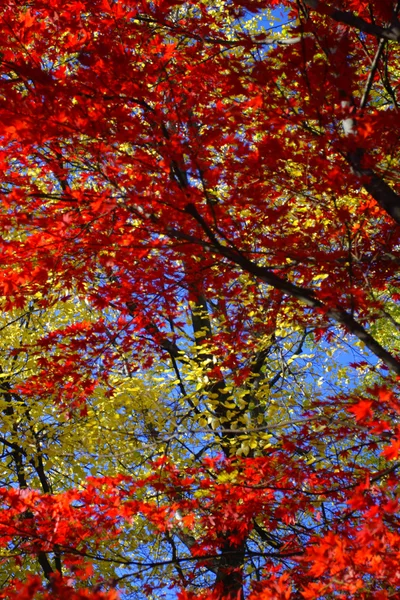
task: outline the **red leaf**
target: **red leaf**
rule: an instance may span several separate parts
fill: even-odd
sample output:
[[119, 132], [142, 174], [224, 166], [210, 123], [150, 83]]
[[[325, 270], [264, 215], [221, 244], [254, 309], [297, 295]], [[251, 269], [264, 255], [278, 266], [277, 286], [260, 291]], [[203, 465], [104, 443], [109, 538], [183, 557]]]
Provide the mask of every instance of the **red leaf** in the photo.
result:
[[361, 421], [370, 418], [372, 418], [374, 414], [371, 408], [374, 402], [366, 400], [362, 400], [355, 404], [347, 410], [355, 415], [357, 421]]

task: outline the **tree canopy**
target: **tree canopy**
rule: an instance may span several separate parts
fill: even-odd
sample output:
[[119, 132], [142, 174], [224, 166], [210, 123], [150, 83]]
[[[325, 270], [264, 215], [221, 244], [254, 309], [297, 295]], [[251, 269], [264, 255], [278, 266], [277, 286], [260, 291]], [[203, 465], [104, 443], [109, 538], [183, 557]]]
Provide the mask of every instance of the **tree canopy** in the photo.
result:
[[333, 599], [387, 600], [399, 597], [400, 340], [400, 234], [399, 107], [400, 3], [393, 0], [238, 0], [153, 0], [8, 0], [0, 4], [0, 413], [0, 598], [26, 600], [205, 599], [294, 600]]

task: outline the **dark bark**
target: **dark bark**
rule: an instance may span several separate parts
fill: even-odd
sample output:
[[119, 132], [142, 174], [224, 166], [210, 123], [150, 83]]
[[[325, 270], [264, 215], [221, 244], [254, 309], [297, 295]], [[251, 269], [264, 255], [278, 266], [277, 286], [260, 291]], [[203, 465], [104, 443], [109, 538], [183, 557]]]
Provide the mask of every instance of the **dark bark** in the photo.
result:
[[221, 556], [218, 567], [218, 571], [214, 589], [224, 598], [233, 598], [241, 600], [244, 598], [243, 587], [243, 567], [245, 556], [245, 542], [243, 541], [240, 545], [236, 546], [227, 541], [221, 550]]
[[368, 170], [360, 173], [367, 179], [363, 184], [363, 186], [385, 211], [400, 225], [400, 196], [381, 178], [372, 171]]

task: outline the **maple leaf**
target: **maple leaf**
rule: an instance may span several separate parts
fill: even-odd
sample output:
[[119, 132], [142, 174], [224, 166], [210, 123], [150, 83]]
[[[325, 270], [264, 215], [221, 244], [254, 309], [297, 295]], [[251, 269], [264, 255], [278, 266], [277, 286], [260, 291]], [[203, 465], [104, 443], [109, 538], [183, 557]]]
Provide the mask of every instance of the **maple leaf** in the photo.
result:
[[355, 415], [357, 421], [365, 420], [373, 417], [373, 411], [371, 408], [374, 402], [366, 400], [362, 400], [355, 404], [347, 410]]
[[315, 600], [315, 599], [323, 596], [326, 591], [326, 585], [322, 583], [310, 582], [301, 592], [302, 596], [307, 600]]
[[394, 439], [390, 445], [385, 447], [385, 448], [382, 452], [382, 456], [383, 456], [388, 460], [395, 460], [398, 458], [400, 451], [400, 440], [398, 439]]

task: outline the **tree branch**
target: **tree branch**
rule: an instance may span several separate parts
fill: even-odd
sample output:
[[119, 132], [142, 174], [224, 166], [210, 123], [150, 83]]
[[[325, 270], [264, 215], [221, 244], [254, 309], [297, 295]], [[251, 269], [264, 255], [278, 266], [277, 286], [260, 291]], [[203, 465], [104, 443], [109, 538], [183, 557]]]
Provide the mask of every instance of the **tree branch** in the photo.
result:
[[362, 18], [349, 11], [340, 10], [333, 7], [318, 0], [304, 0], [305, 5], [309, 8], [323, 15], [328, 16], [337, 22], [347, 25], [364, 33], [378, 37], [376, 38], [400, 42], [400, 24], [396, 18], [389, 27], [383, 27], [366, 21]]
[[[282, 278], [270, 271], [268, 267], [261, 266], [253, 262], [240, 252], [220, 243], [216, 236], [204, 219], [193, 204], [189, 204], [186, 208], [187, 212], [193, 216], [206, 234], [216, 252], [242, 268], [245, 272], [249, 273], [274, 288], [279, 290], [300, 301], [310, 308], [321, 309], [331, 319], [343, 326], [365, 344], [367, 348], [387, 366], [393, 372], [400, 376], [400, 362], [389, 352], [382, 347], [368, 331], [340, 306], [330, 307], [317, 298], [312, 290], [294, 284]], [[170, 229], [170, 235], [174, 232], [175, 237], [179, 238], [179, 231]]]

